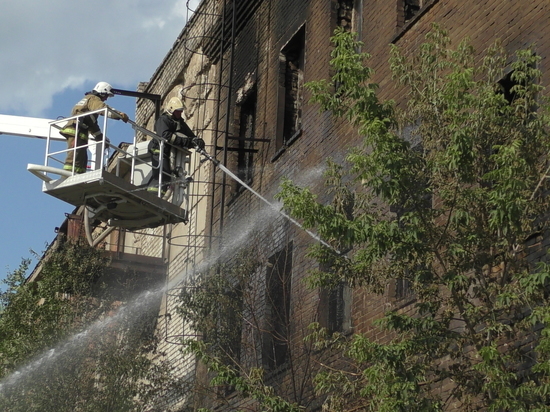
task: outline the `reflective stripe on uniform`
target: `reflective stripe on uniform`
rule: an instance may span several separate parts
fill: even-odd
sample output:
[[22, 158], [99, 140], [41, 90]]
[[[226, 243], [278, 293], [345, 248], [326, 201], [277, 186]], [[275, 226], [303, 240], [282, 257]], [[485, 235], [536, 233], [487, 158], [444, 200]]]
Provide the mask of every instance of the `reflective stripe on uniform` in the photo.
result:
[[[74, 172], [78, 174], [84, 173], [86, 170], [83, 168], [74, 166]], [[73, 166], [69, 164], [65, 164], [63, 167], [63, 169], [69, 171], [73, 171]]]
[[[59, 133], [62, 135], [67, 136], [74, 137], [76, 133], [76, 129], [71, 127], [67, 127], [62, 129], [61, 129]], [[79, 138], [83, 140], [88, 140], [88, 135], [87, 133], [79, 132]]]
[[[147, 188], [147, 192], [153, 193], [157, 194], [159, 190], [158, 186], [150, 186], [148, 187]], [[166, 194], [167, 190], [163, 188], [161, 188], [161, 195], [163, 196]]]

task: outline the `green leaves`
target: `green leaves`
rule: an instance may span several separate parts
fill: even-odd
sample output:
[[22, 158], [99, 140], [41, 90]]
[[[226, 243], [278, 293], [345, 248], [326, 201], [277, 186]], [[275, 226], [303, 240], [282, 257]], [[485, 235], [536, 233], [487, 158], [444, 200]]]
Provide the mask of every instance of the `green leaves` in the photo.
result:
[[208, 346], [203, 342], [195, 340], [189, 340], [184, 342], [185, 352], [193, 354], [196, 356], [207, 366], [208, 370], [215, 373], [210, 382], [211, 386], [229, 386], [233, 388], [244, 398], [248, 400], [253, 399], [261, 406], [262, 410], [273, 412], [298, 412], [302, 410], [299, 406], [275, 394], [274, 388], [264, 383], [263, 378], [264, 372], [262, 368], [251, 368], [245, 376], [233, 366], [229, 365], [221, 358], [212, 354]]
[[[374, 71], [363, 63], [370, 57], [367, 53], [355, 53], [362, 45], [341, 28], [337, 28], [332, 39], [335, 45], [331, 55], [332, 59], [330, 63], [336, 73], [330, 81], [322, 80], [306, 84], [306, 88], [313, 92], [311, 103], [319, 103], [322, 110], [329, 110], [336, 116], [347, 118], [351, 123], [360, 127], [365, 127], [365, 134], [386, 127], [387, 123], [391, 122], [392, 102], [381, 105], [376, 95], [377, 84], [368, 82]], [[378, 118], [379, 122], [365, 122], [365, 119]]]
[[[550, 150], [550, 124], [548, 100], [540, 83], [539, 58], [529, 47], [509, 57], [498, 42], [478, 54], [466, 39], [453, 48], [445, 30], [435, 25], [415, 52], [392, 46], [390, 62], [396, 95], [405, 96], [399, 105], [377, 98], [378, 85], [372, 82], [374, 72], [364, 66], [369, 55], [356, 52], [364, 46], [350, 33], [334, 33], [333, 78], [309, 84], [313, 103], [345, 121], [363, 137], [363, 144], [350, 150], [343, 165], [328, 164], [327, 186], [335, 199], [322, 204], [309, 188], [300, 188], [287, 181], [282, 182], [280, 197], [286, 210], [340, 249], [349, 250], [345, 257], [333, 257], [324, 247], [314, 246], [310, 254], [321, 262], [331, 261], [330, 270], [312, 272], [311, 286], [333, 284], [342, 280], [365, 287], [364, 296], [391, 305], [405, 304], [386, 293], [395, 278], [407, 282], [412, 292], [404, 313], [390, 311], [377, 322], [365, 325], [368, 336], [357, 334], [347, 342], [323, 340], [324, 348], [340, 351], [353, 365], [344, 370], [328, 368], [316, 377], [317, 391], [327, 396], [327, 407], [342, 411], [360, 406], [367, 410], [436, 410], [460, 402], [465, 409], [512, 410], [543, 409], [550, 381], [548, 333], [549, 276], [544, 247], [537, 238], [548, 229], [548, 154]], [[353, 206], [343, 214], [337, 195], [346, 192]], [[445, 395], [437, 392], [439, 387], [447, 387]]]
[[68, 242], [51, 251], [43, 261], [39, 282], [25, 282], [28, 262], [24, 261], [20, 269], [8, 276], [9, 287], [1, 299], [6, 305], [0, 317], [0, 409], [11, 412], [54, 411], [96, 411], [100, 410], [133, 411], [151, 401], [168, 387], [178, 387], [179, 381], [167, 382], [169, 367], [161, 363], [153, 364], [144, 348], [154, 346], [149, 330], [154, 320], [148, 310], [139, 313], [139, 319], [129, 310], [116, 312], [122, 302], [116, 301], [110, 290], [102, 289], [100, 279], [105, 273], [108, 261], [101, 256], [101, 251], [83, 244]]

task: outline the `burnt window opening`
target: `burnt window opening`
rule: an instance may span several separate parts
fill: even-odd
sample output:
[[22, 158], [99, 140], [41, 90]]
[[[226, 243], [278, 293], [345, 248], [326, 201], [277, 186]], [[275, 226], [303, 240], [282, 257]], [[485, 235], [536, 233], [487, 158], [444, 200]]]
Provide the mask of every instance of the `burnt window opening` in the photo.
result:
[[[533, 95], [530, 95], [527, 89], [529, 84], [536, 79], [531, 78], [527, 78], [528, 74], [522, 71], [518, 73], [513, 69], [503, 77], [496, 85], [496, 93], [502, 95], [508, 106], [500, 108], [503, 121], [508, 120], [508, 113], [510, 109], [514, 112], [514, 116], [521, 115], [527, 120], [532, 120], [535, 112], [539, 109]], [[527, 70], [531, 70], [537, 68], [530, 64]], [[494, 149], [492, 147], [491, 152], [492, 155]]]
[[412, 286], [411, 282], [407, 279], [399, 278], [394, 280], [393, 281], [393, 285], [390, 287], [394, 289], [390, 291], [390, 295], [396, 300], [402, 300], [413, 296]]
[[518, 83], [512, 80], [512, 72], [508, 73], [503, 79], [501, 79], [498, 83], [497, 93], [499, 93], [503, 95], [506, 101], [510, 104], [515, 100], [516, 96], [515, 92], [512, 91], [513, 87]]
[[278, 104], [278, 117], [276, 150], [289, 145], [300, 135], [302, 127], [302, 116], [304, 71], [305, 37], [305, 27], [302, 27], [282, 50], [280, 54], [279, 71]]
[[[500, 108], [499, 115], [503, 122], [507, 122], [507, 112], [514, 103], [518, 96], [514, 87], [519, 84], [513, 78], [513, 70], [507, 74], [499, 81], [497, 82], [496, 89], [496, 94], [502, 95], [507, 103], [504, 107]], [[485, 149], [487, 159], [498, 152], [494, 144], [489, 144]], [[484, 186], [491, 187], [495, 183], [492, 181], [490, 182], [484, 182]], [[489, 164], [486, 164], [483, 171], [485, 173], [489, 172], [490, 168]]]
[[[506, 128], [512, 125], [505, 126], [511, 120], [513, 124], [517, 115], [523, 115], [525, 120], [532, 119], [538, 108], [534, 101], [531, 105], [527, 106], [524, 98], [526, 97], [524, 93], [528, 80], [524, 78], [523, 73], [516, 77], [515, 71], [512, 70], [496, 83], [495, 92], [498, 95], [502, 95], [506, 103], [500, 107], [498, 112], [502, 125]], [[484, 150], [485, 155], [487, 159], [498, 153], [498, 147], [503, 141], [499, 138], [498, 141], [487, 141]], [[482, 176], [491, 171], [493, 166], [491, 161], [483, 164], [481, 175]], [[491, 187], [495, 184], [494, 180], [490, 180], [482, 179], [482, 186], [487, 188]], [[511, 111], [515, 114], [510, 116]], [[523, 80], [518, 81], [517, 77]], [[535, 68], [533, 65], [531, 68]]]
[[407, 22], [414, 18], [418, 13], [423, 6], [425, 2], [425, 0], [404, 0], [403, 2], [405, 23], [406, 22]]
[[397, 0], [396, 29], [396, 34], [390, 43], [397, 43], [402, 37], [415, 22], [433, 6], [441, 0]]
[[517, 86], [521, 84], [514, 79], [514, 71], [511, 71], [498, 82], [497, 87], [497, 93], [501, 93], [510, 106], [519, 97], [513, 87]]
[[[415, 296], [412, 283], [410, 279], [415, 277], [419, 272], [426, 271], [426, 267], [423, 265], [418, 265], [412, 269], [405, 269], [402, 277], [397, 277], [392, 281], [390, 282], [388, 293], [391, 298], [396, 301], [407, 301], [407, 303], [413, 300]], [[413, 207], [390, 206], [390, 212], [395, 213], [399, 228], [404, 228], [404, 224], [402, 218], [405, 214], [412, 211]], [[425, 210], [432, 207], [432, 197], [431, 193], [425, 193], [420, 197], [421, 207]], [[425, 192], [426, 183], [421, 182], [421, 183], [418, 189], [419, 193]]]
[[[428, 9], [431, 5], [435, 4], [439, 0], [397, 0], [397, 28], [399, 32], [403, 28], [408, 26], [408, 23], [412, 22]], [[398, 37], [391, 42], [395, 42], [400, 36], [399, 34]]]
[[[237, 175], [241, 180], [247, 184], [251, 184], [253, 179], [253, 157], [254, 143], [252, 139], [255, 139], [256, 125], [256, 107], [257, 99], [256, 91], [253, 90], [239, 107], [239, 115], [238, 134], [239, 138], [238, 142], [237, 161]], [[242, 190], [241, 185], [238, 183], [237, 191]]]
[[345, 333], [351, 331], [351, 288], [345, 282], [341, 282], [333, 288], [323, 288], [320, 293], [319, 316], [319, 324], [331, 333]]
[[292, 241], [284, 249], [271, 256], [268, 261], [268, 267], [266, 279], [266, 325], [264, 334], [263, 355], [264, 362], [271, 371], [279, 368], [285, 364], [288, 354], [290, 311], [290, 303], [292, 264]]
[[[329, 333], [346, 333], [351, 332], [352, 327], [351, 320], [352, 296], [352, 289], [347, 282], [342, 279], [337, 282], [321, 287], [319, 294], [319, 302], [317, 314], [320, 326], [327, 329]], [[321, 272], [335, 274], [335, 262], [330, 259], [321, 263], [319, 268]], [[342, 253], [350, 252], [350, 248], [345, 247]]]
[[354, 31], [354, 18], [355, 0], [337, 0], [335, 5], [337, 14], [336, 18], [337, 26], [343, 28], [347, 32]]

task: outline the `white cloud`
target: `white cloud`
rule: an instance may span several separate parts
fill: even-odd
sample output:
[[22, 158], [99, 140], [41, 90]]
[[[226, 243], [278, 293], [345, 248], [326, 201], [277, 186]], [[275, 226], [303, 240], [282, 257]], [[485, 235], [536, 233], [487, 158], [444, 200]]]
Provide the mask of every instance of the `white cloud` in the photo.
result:
[[191, 16], [196, 10], [201, 0], [176, 0], [172, 9], [173, 14], [185, 19], [190, 18]]
[[[51, 106], [53, 96], [68, 88], [80, 88], [86, 82], [108, 81], [116, 87], [133, 90], [140, 81], [148, 81], [180, 33], [189, 14], [186, 0], [97, 0], [93, 2], [85, 2], [70, 0], [17, 0], [3, 3], [0, 15], [0, 77], [3, 88], [0, 98], [0, 113], [40, 116]], [[197, 4], [198, 0], [193, 0], [189, 4]]]

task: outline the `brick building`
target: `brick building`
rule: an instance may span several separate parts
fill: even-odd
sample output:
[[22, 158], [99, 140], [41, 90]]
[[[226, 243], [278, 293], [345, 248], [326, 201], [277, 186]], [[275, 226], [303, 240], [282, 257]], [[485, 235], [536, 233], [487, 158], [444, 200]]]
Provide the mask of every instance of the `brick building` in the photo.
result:
[[[546, 23], [550, 17], [550, 5], [547, 1], [409, 0], [382, 1], [366, 0], [203, 0], [196, 10], [149, 82], [140, 85], [139, 91], [161, 95], [164, 102], [174, 96], [182, 97], [185, 104], [185, 118], [193, 130], [206, 141], [206, 151], [274, 206], [279, 183], [284, 176], [313, 189], [321, 201], [331, 201], [324, 193], [321, 173], [328, 156], [341, 161], [348, 147], [356, 145], [361, 139], [351, 127], [310, 105], [304, 83], [330, 77], [330, 36], [339, 25], [358, 33], [375, 71], [373, 82], [380, 84], [380, 97], [400, 99], [389, 72], [389, 44], [395, 44], [406, 50], [413, 50], [423, 41], [433, 22], [443, 25], [456, 42], [468, 35], [474, 47], [480, 52], [496, 39], [501, 39], [505, 48], [510, 52], [534, 43], [541, 58], [542, 84], [549, 85], [550, 32]], [[181, 354], [181, 338], [196, 336], [177, 314], [178, 296], [189, 280], [207, 272], [218, 262], [228, 262], [240, 249], [254, 249], [263, 264], [253, 274], [252, 308], [249, 314], [254, 321], [242, 326], [243, 344], [238, 355], [243, 363], [265, 367], [268, 372], [267, 381], [291, 399], [314, 411], [320, 405], [313, 395], [310, 379], [314, 371], [306, 366], [309, 353], [301, 342], [308, 324], [317, 321], [333, 330], [369, 333], [374, 330], [372, 323], [389, 307], [401, 306], [406, 311], [407, 301], [399, 299], [399, 285], [389, 285], [386, 296], [373, 297], [345, 286], [329, 291], [308, 289], [301, 280], [316, 264], [306, 257], [307, 247], [317, 240], [287, 219], [211, 162], [201, 162], [197, 153], [193, 159], [189, 224], [170, 225], [138, 232], [117, 233], [126, 248], [138, 249], [143, 255], [163, 258], [167, 266], [167, 287], [159, 317], [158, 332], [162, 339], [159, 351], [176, 365], [182, 377], [193, 383], [202, 379], [194, 358]], [[165, 410], [178, 410], [212, 400], [190, 393], [166, 393]], [[137, 105], [136, 122], [152, 131], [155, 112], [153, 103], [141, 99]], [[235, 407], [230, 391], [223, 395], [225, 405]]]

